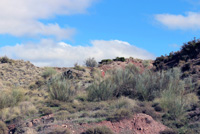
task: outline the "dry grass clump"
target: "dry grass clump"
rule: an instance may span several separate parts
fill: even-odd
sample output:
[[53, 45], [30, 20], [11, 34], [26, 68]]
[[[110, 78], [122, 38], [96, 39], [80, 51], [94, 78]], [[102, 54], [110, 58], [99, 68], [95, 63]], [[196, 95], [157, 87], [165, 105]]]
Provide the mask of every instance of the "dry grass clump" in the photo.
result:
[[56, 74], [56, 70], [54, 68], [50, 67], [46, 67], [44, 73], [43, 71], [42, 77], [46, 78], [51, 77]]
[[114, 134], [110, 129], [105, 126], [97, 126], [99, 127], [91, 128], [82, 133], [83, 134]]
[[52, 77], [50, 81], [48, 83], [48, 88], [51, 99], [53, 99], [65, 102], [73, 100], [73, 99], [77, 92], [76, 91], [75, 87], [70, 81], [65, 79], [60, 76], [56, 76]]
[[22, 89], [13, 89], [11, 90], [5, 90], [1, 91], [0, 98], [0, 109], [8, 107], [14, 106], [18, 103], [24, 99], [24, 93]]
[[89, 86], [87, 90], [88, 90], [88, 100], [91, 101], [103, 101], [108, 100], [113, 98], [113, 93], [115, 88], [115, 84], [110, 80], [109, 79], [102, 81], [98, 81], [94, 82], [91, 86]]
[[22, 118], [21, 117], [23, 118], [27, 117], [34, 116], [38, 111], [34, 105], [30, 102], [29, 102], [25, 101], [27, 102], [22, 102], [18, 104], [18, 106], [11, 107], [2, 109], [1, 111], [0, 109], [0, 119], [3, 120], [10, 120], [8, 121], [15, 119], [19, 118], [18, 117]]
[[8, 133], [8, 129], [5, 123], [1, 121], [0, 122], [0, 134], [4, 134]]
[[182, 115], [190, 108], [192, 104], [197, 104], [199, 100], [196, 94], [192, 93], [184, 95], [184, 92], [178, 92], [177, 94], [176, 90], [170, 89], [172, 90], [166, 90], [166, 91], [162, 93], [162, 97], [159, 99], [160, 105], [163, 109], [169, 113], [171, 117], [177, 118]]
[[114, 102], [111, 106], [111, 108], [116, 109], [124, 108], [127, 109], [132, 109], [136, 107], [137, 105], [136, 101], [132, 99], [126, 97], [122, 97], [118, 99], [114, 101]]
[[46, 134], [70, 134], [70, 131], [68, 129], [60, 127], [59, 127], [57, 128], [56, 128], [52, 130], [50, 130], [52, 131]]

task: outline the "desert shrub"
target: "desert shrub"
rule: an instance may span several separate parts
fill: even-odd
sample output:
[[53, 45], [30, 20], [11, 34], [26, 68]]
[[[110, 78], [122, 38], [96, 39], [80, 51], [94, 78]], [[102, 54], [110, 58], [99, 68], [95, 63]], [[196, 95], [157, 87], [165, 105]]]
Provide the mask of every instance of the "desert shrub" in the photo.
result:
[[113, 59], [113, 61], [120, 61], [124, 62], [126, 59], [123, 57], [115, 57], [117, 58]]
[[[147, 70], [141, 74], [137, 75], [135, 78], [135, 84], [136, 82], [134, 89], [135, 87], [136, 92], [136, 96], [137, 95], [139, 100], [148, 100], [146, 101], [152, 100], [156, 97], [159, 92], [160, 89], [161, 91], [161, 88], [159, 84], [159, 80], [160, 80], [159, 74], [152, 72], [154, 71]], [[134, 95], [133, 97], [135, 97]]]
[[87, 88], [88, 94], [88, 100], [91, 101], [103, 101], [108, 100], [113, 98], [114, 88], [115, 90], [115, 84], [109, 79], [105, 79], [107, 80], [99, 81], [101, 82], [96, 81], [90, 86]]
[[100, 63], [99, 61], [99, 64], [108, 64], [112, 63], [113, 60], [109, 59], [103, 59], [103, 61], [102, 59]]
[[173, 130], [168, 129], [160, 132], [158, 133], [160, 134], [178, 134]]
[[182, 74], [180, 69], [178, 68], [174, 68], [167, 71], [155, 72], [152, 70], [146, 70], [142, 72], [139, 71], [137, 67], [133, 65], [129, 65], [124, 69], [111, 71], [110, 74], [112, 76], [110, 79], [111, 82], [116, 85], [116, 87], [113, 92], [115, 97], [126, 96], [133, 98], [136, 98], [142, 101], [151, 101], [161, 96], [161, 94], [164, 90], [168, 91], [171, 87], [176, 88], [180, 88], [184, 90], [187, 89], [187, 93], [193, 90], [192, 82], [191, 79], [181, 79]]
[[133, 87], [134, 83], [135, 84], [133, 80], [134, 78], [133, 79], [133, 75], [134, 74], [130, 73], [131, 72], [127, 69], [123, 70], [116, 70], [113, 72], [111, 73], [113, 73], [113, 77], [112, 78], [113, 82], [116, 86], [116, 88], [114, 92], [114, 96], [119, 97], [123, 95], [126, 96], [130, 95], [132, 92], [132, 90], [130, 90], [130, 87]]
[[94, 118], [107, 117], [108, 116], [108, 112], [103, 110], [100, 110], [98, 111], [91, 116]]
[[48, 107], [41, 107], [39, 110], [40, 113], [45, 116], [46, 115], [52, 114], [53, 112], [52, 108]]
[[57, 107], [61, 106], [62, 102], [61, 102], [58, 100], [52, 100], [50, 99], [46, 101], [47, 106], [52, 107]]
[[24, 94], [22, 90], [20, 89], [14, 89], [10, 91], [9, 89], [9, 91], [5, 90], [1, 91], [0, 98], [0, 109], [16, 105], [16, 104], [24, 99]]
[[54, 68], [50, 67], [46, 67], [44, 73], [43, 71], [42, 77], [46, 78], [49, 77], [54, 76], [52, 75], [56, 74], [56, 70]]
[[96, 67], [98, 64], [94, 58], [88, 58], [87, 60], [86, 58], [85, 65], [88, 67]]
[[130, 109], [130, 110], [137, 106], [136, 101], [126, 97], [122, 97], [118, 99], [113, 102], [111, 106], [112, 109], [119, 109], [123, 108], [126, 109]]
[[110, 115], [106, 118], [108, 119], [106, 120], [114, 122], [116, 121], [119, 121], [125, 119], [131, 118], [132, 114], [132, 111], [129, 109], [122, 108], [120, 109], [119, 109], [115, 111]]
[[70, 131], [68, 129], [59, 127], [60, 128], [56, 128], [51, 131], [52, 132], [46, 133], [49, 134], [70, 134]]
[[[194, 104], [198, 102], [198, 97], [194, 94], [184, 94], [184, 90], [178, 89], [174, 89], [172, 86], [171, 89], [167, 90], [165, 90], [162, 94], [160, 101], [160, 104], [163, 109], [169, 113], [171, 117], [175, 119], [179, 117], [185, 113], [190, 107], [193, 103]], [[180, 91], [177, 91], [178, 90]]]
[[38, 111], [36, 107], [30, 102], [26, 101], [22, 102], [20, 102], [18, 106], [20, 110], [20, 113], [25, 116], [26, 114], [26, 116], [30, 116], [36, 114]]
[[134, 91], [135, 91], [134, 89], [136, 82], [135, 77], [136, 79], [135, 75], [136, 77], [139, 73], [139, 69], [135, 66], [136, 65], [130, 64], [124, 69], [121, 69], [115, 70], [111, 72], [110, 72], [112, 76], [112, 78], [111, 78], [113, 82], [116, 86], [116, 88], [114, 92], [114, 96], [118, 97], [123, 96], [132, 96], [130, 95], [135, 94]]
[[77, 64], [79, 63], [75, 63], [74, 65], [74, 69], [80, 71], [84, 71], [85, 72], [87, 70], [83, 69], [85, 68], [79, 65]]
[[143, 60], [142, 63], [143, 67], [146, 68], [150, 66], [150, 61], [148, 60]]
[[104, 126], [99, 126], [101, 127], [90, 128], [87, 130], [86, 131], [86, 132], [81, 133], [84, 134], [114, 134], [110, 129]]
[[8, 133], [8, 129], [5, 123], [1, 121], [0, 122], [0, 134], [4, 134]]
[[56, 77], [52, 77], [52, 78], [48, 83], [48, 88], [51, 99], [53, 99], [66, 102], [72, 100], [76, 93], [76, 90], [73, 85], [69, 81], [64, 79], [64, 78], [59, 77], [61, 76], [54, 76]]
[[136, 79], [136, 84], [135, 88], [137, 92], [137, 93], [141, 100], [152, 100], [156, 97], [160, 97], [162, 92], [164, 91], [167, 92], [172, 88], [177, 91], [178, 90], [185, 90], [185, 87], [187, 87], [188, 91], [192, 91], [193, 89], [193, 87], [191, 81], [188, 80], [190, 79], [181, 79], [182, 74], [180, 69], [178, 68], [174, 68], [167, 71], [158, 72], [154, 72], [150, 70], [146, 71], [141, 74], [138, 75]]
[[13, 63], [11, 62], [13, 61], [6, 56], [2, 56], [4, 57], [0, 57], [0, 63]]
[[[158, 76], [162, 76], [155, 78], [158, 80], [154, 81], [154, 79], [151, 80], [151, 84], [153, 91], [157, 91], [159, 92], [155, 92], [156, 96], [154, 97], [160, 98], [159, 102], [162, 110], [163, 108], [164, 110], [169, 112], [172, 117], [172, 118], [176, 118], [185, 113], [185, 109], [186, 111], [193, 103], [197, 103], [198, 99], [196, 95], [192, 94], [188, 94], [187, 92], [189, 92], [193, 91], [193, 86], [192, 82], [190, 78], [185, 79], [181, 79], [182, 74], [179, 68], [174, 68], [165, 72], [160, 72]], [[148, 92], [144, 91], [144, 95], [149, 94]], [[141, 84], [145, 82], [139, 81], [142, 82]], [[156, 84], [153, 87], [152, 85]], [[142, 91], [143, 92], [144, 88]]]
[[64, 110], [62, 110], [54, 114], [56, 120], [66, 120], [68, 118], [69, 114], [69, 112]]
[[130, 72], [130, 73], [135, 75], [139, 74], [140, 70], [136, 65], [132, 64], [128, 64], [125, 68], [126, 70]]
[[24, 118], [28, 117], [29, 116], [34, 116], [37, 112], [37, 110], [35, 106], [30, 102], [20, 102], [18, 105], [18, 106], [13, 107], [5, 108], [0, 111], [0, 119], [2, 120], [6, 120], [11, 122], [15, 121], [13, 122], [18, 122]]

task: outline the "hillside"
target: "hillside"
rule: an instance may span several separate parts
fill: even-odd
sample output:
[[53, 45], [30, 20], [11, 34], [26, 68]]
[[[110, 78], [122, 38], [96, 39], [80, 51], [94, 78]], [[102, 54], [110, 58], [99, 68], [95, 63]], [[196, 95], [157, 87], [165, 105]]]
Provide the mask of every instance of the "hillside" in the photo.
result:
[[0, 79], [1, 83], [5, 86], [16, 86], [26, 87], [26, 88], [33, 82], [41, 78], [41, 75], [44, 70], [44, 68], [35, 67], [34, 65], [29, 62], [25, 62], [21, 60], [17, 60], [17, 61], [12, 60], [9, 64], [8, 60], [6, 63], [1, 63], [0, 66]]
[[200, 91], [198, 90], [200, 85], [200, 40], [195, 39], [186, 43], [182, 46], [180, 51], [176, 52], [172, 52], [168, 55], [157, 57], [153, 64], [155, 65], [156, 70], [167, 70], [171, 68], [177, 67], [181, 68], [181, 70], [183, 73], [182, 77], [191, 77], [196, 84], [196, 91], [199, 92], [198, 94], [200, 95]]
[[[110, 60], [111, 59], [102, 60], [98, 66], [84, 66], [76, 65], [72, 68], [44, 67], [35, 67], [32, 63], [19, 60], [13, 60], [1, 56], [0, 63], [0, 134], [12, 133], [23, 134], [92, 134], [100, 133], [105, 134], [163, 134], [193, 134], [200, 133], [199, 125], [200, 117], [200, 110], [199, 99], [195, 91], [198, 91], [198, 70], [194, 71], [198, 66], [199, 51], [200, 49], [198, 40], [196, 40], [184, 45], [182, 49], [178, 52], [165, 56], [158, 57], [155, 61], [150, 61], [131, 58], [126, 59], [117, 57], [116, 59]], [[95, 63], [94, 59], [89, 59], [91, 63]], [[186, 66], [190, 63], [189, 70]]]

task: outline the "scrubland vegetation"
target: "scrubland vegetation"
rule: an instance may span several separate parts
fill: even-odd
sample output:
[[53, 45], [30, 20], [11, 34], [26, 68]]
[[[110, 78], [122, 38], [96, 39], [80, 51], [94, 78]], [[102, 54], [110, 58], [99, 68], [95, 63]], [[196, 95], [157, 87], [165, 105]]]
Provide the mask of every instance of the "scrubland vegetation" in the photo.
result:
[[[181, 57], [179, 64], [184, 64], [180, 61], [183, 60], [189, 61], [189, 58], [194, 58], [194, 53], [187, 55], [189, 51], [199, 52], [199, 41], [196, 40], [183, 46], [181, 51], [176, 53], [170, 54], [169, 56], [157, 58], [154, 63], [155, 67], [150, 68], [150, 61], [142, 61], [143, 70], [134, 64], [130, 64], [123, 68], [107, 70], [105, 76], [102, 76], [94, 58], [87, 59], [85, 63], [86, 67], [76, 64], [73, 69], [78, 71], [79, 74], [73, 75], [72, 72], [68, 73], [48, 67], [40, 74], [40, 79], [37, 79], [34, 83], [30, 83], [29, 88], [23, 88], [16, 86], [10, 86], [5, 89], [0, 90], [0, 134], [6, 133], [7, 129], [6, 124], [18, 123], [53, 113], [57, 122], [62, 121], [69, 120], [76, 123], [83, 123], [100, 122], [105, 120], [114, 122], [130, 118], [137, 113], [144, 113], [152, 116], [155, 120], [159, 121], [173, 129], [165, 132], [163, 130], [162, 134], [166, 133], [191, 134], [200, 133], [198, 127], [200, 124], [191, 125], [191, 119], [187, 113], [195, 108], [200, 108], [197, 88], [199, 86], [196, 78], [191, 75], [185, 75], [186, 65], [181, 66], [180, 65], [167, 67], [167, 61], [174, 58]], [[109, 128], [103, 127], [97, 127], [86, 130], [83, 134], [112, 134], [113, 132]], [[117, 61], [125, 62], [125, 58], [118, 58], [111, 60], [102, 60], [99, 64], [109, 64], [110, 62]], [[71, 132], [66, 129], [60, 130], [56, 129], [48, 133], [49, 134], [59, 133], [68, 134]], [[0, 60], [1, 64], [9, 64], [13, 61], [3, 56]], [[23, 129], [19, 127], [15, 132], [19, 132]], [[83, 77], [80, 74], [85, 74], [89, 73]]]

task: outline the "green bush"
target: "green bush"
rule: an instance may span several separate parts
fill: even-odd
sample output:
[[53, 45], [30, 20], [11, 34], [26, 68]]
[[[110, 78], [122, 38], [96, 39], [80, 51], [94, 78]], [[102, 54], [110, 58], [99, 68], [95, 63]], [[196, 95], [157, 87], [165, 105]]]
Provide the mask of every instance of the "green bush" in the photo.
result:
[[55, 73], [56, 75], [56, 70], [54, 68], [50, 67], [46, 67], [44, 73], [43, 71], [42, 77], [47, 78], [53, 76]]
[[14, 89], [10, 91], [4, 91], [6, 90], [1, 91], [0, 98], [0, 109], [13, 106], [16, 105], [16, 104], [24, 99], [24, 94], [22, 90], [18, 89]]
[[11, 62], [13, 61], [6, 56], [2, 56], [4, 57], [0, 57], [0, 63], [13, 63]]
[[89, 128], [91, 129], [86, 130], [86, 132], [81, 133], [84, 134], [114, 134], [110, 129], [104, 126], [100, 126], [102, 127]]
[[88, 58], [87, 60], [86, 58], [85, 65], [88, 67], [96, 67], [98, 64], [94, 58]]
[[88, 94], [88, 100], [91, 101], [103, 101], [108, 100], [113, 98], [114, 90], [116, 88], [114, 83], [109, 79], [107, 79], [99, 82], [97, 81], [92, 84], [92, 85], [87, 88]]
[[121, 69], [115, 70], [111, 72], [112, 78], [111, 78], [113, 82], [116, 86], [116, 88], [114, 92], [114, 96], [118, 97], [123, 96], [130, 96], [135, 93], [134, 92], [133, 86], [134, 88], [136, 83], [135, 79], [138, 74], [139, 74], [139, 70], [135, 65], [131, 64], [129, 64], [125, 69]]
[[115, 57], [117, 58], [113, 59], [113, 61], [120, 61], [124, 62], [126, 59], [123, 57]]
[[112, 63], [113, 60], [109, 59], [103, 59], [103, 61], [102, 59], [100, 63], [99, 61], [99, 64], [108, 64]]
[[[187, 80], [182, 80], [181, 78], [182, 74], [179, 68], [174, 68], [167, 71], [158, 72], [154, 72], [150, 70], [148, 70], [137, 76], [136, 77], [136, 84], [135, 88], [139, 97], [140, 97], [140, 100], [152, 100], [156, 97], [160, 97], [162, 92], [170, 90], [172, 87], [177, 90], [181, 88], [183, 90], [185, 89], [183, 85], [188, 82], [185, 81]], [[192, 88], [190, 85], [189, 89], [192, 90]]]
[[66, 102], [72, 100], [76, 94], [76, 90], [73, 85], [72, 83], [67, 80], [63, 78], [62, 78], [59, 76], [54, 76], [56, 77], [52, 77], [48, 83], [48, 88], [51, 99], [53, 99]]
[[135, 84], [136, 82], [134, 89], [135, 87], [136, 96], [132, 96], [134, 97], [138, 97], [138, 99], [143, 101], [146, 100], [146, 101], [153, 100], [159, 93], [159, 92], [162, 88], [159, 86], [163, 86], [159, 83], [160, 78], [159, 74], [152, 72], [154, 71], [147, 70], [141, 74], [139, 74], [136, 76], [135, 77]]

